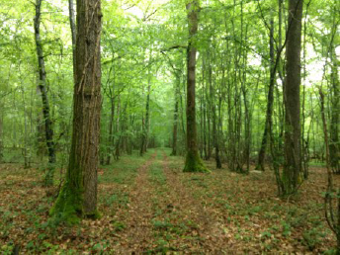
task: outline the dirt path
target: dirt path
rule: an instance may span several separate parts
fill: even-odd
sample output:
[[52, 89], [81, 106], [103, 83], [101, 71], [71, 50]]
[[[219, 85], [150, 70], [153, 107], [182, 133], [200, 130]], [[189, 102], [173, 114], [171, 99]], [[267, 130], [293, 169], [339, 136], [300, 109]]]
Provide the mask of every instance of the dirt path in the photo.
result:
[[[226, 245], [228, 240], [225, 234], [220, 227], [222, 225], [223, 219], [218, 218], [217, 214], [209, 207], [204, 204], [200, 198], [196, 196], [193, 189], [188, 188], [187, 186], [183, 184], [183, 178], [181, 178], [182, 173], [174, 170], [169, 167], [169, 163], [167, 155], [163, 151], [163, 168], [167, 179], [167, 183], [169, 187], [169, 195], [166, 200], [173, 204], [174, 210], [177, 210], [177, 217], [193, 223], [190, 227], [188, 235], [191, 237], [186, 240], [187, 246], [185, 252], [189, 253], [196, 252], [213, 252], [211, 253], [221, 252], [221, 250], [216, 250], [222, 244]], [[192, 179], [197, 178], [197, 174], [193, 174]], [[179, 248], [184, 245], [179, 244], [176, 248]], [[183, 240], [179, 241], [183, 243]], [[176, 240], [174, 240], [175, 244]]]
[[129, 191], [129, 199], [130, 199], [127, 210], [121, 211], [116, 214], [114, 218], [119, 222], [125, 222], [124, 230], [118, 234], [119, 239], [116, 247], [112, 247], [118, 254], [130, 254], [133, 252], [146, 250], [145, 249], [152, 238], [150, 230], [152, 227], [150, 226], [152, 217], [152, 203], [151, 199], [153, 195], [153, 188], [148, 179], [148, 172], [150, 167], [157, 156], [157, 152], [155, 152], [150, 159], [142, 166], [138, 170], [138, 174], [134, 183]]
[[[220, 232], [216, 226], [220, 221], [210, 207], [205, 206], [200, 199], [195, 197], [194, 191], [183, 184], [182, 174], [179, 170], [175, 171], [169, 167], [169, 161], [165, 151], [154, 154], [143, 166], [139, 168], [135, 182], [128, 191], [129, 195], [129, 202], [127, 210], [118, 211], [114, 218], [118, 222], [123, 222], [125, 225], [125, 229], [117, 234], [118, 239], [115, 247], [111, 247], [119, 254], [130, 254], [134, 252], [137, 254], [146, 253], [150, 253], [183, 252], [187, 254], [206, 252], [216, 252], [216, 242], [227, 242], [224, 235]], [[163, 158], [157, 158], [157, 154], [161, 154]], [[192, 175], [192, 178], [197, 178], [197, 175]]]

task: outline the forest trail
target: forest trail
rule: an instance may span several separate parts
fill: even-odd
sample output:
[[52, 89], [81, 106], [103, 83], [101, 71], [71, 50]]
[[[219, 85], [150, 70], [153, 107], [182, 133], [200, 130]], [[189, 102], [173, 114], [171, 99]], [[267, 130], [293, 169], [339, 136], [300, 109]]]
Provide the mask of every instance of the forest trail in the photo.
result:
[[[99, 183], [98, 206], [102, 217], [97, 220], [83, 220], [82, 225], [69, 228], [61, 225], [56, 229], [48, 225], [48, 211], [54, 201], [46, 194], [47, 190], [40, 183], [43, 173], [37, 169], [29, 169], [31, 178], [27, 178], [28, 170], [8, 164], [0, 167], [0, 223], [0, 249], [9, 249], [13, 243], [19, 245], [23, 254], [38, 254], [55, 253], [80, 254], [86, 252], [97, 254], [162, 254], [175, 252], [187, 254], [260, 253], [292, 253], [298, 251], [304, 254], [322, 253], [335, 243], [334, 236], [328, 231], [323, 216], [323, 198], [320, 194], [324, 191], [325, 181], [321, 174], [324, 169], [313, 167], [309, 182], [302, 186], [299, 198], [288, 203], [277, 198], [274, 175], [270, 171], [261, 174], [253, 173], [242, 175], [224, 169], [217, 170], [213, 161], [204, 161], [208, 168], [212, 170], [211, 174], [183, 173], [183, 157], [170, 156], [171, 150], [164, 148], [150, 150], [141, 158], [136, 150], [132, 155], [122, 156], [119, 160], [101, 168], [99, 172]], [[74, 253], [66, 253], [72, 249]], [[340, 183], [340, 177], [336, 181]]]
[[[129, 197], [128, 212], [121, 211], [116, 217], [118, 222], [124, 221], [125, 230], [120, 232], [118, 241], [115, 250], [120, 253], [133, 252], [150, 252], [154, 253], [172, 251], [182, 251], [199, 252], [203, 250], [213, 252], [215, 252], [217, 241], [227, 242], [224, 235], [219, 231], [214, 230], [215, 225], [220, 223], [214, 221], [214, 211], [202, 204], [191, 191], [189, 187], [185, 186], [182, 182], [179, 169], [176, 170], [169, 167], [169, 161], [166, 153], [163, 149], [154, 152], [150, 159], [139, 168], [135, 182], [128, 191]], [[178, 238], [180, 235], [186, 242]]]
[[128, 205], [128, 211], [121, 211], [122, 215], [116, 215], [117, 219], [124, 218], [127, 220], [124, 227], [127, 231], [123, 231], [120, 235], [121, 240], [118, 242], [118, 246], [114, 249], [118, 252], [123, 253], [139, 250], [143, 250], [146, 245], [152, 237], [151, 237], [149, 229], [151, 228], [152, 210], [152, 203], [151, 199], [153, 195], [153, 188], [148, 179], [148, 171], [157, 156], [157, 150], [137, 171], [137, 177], [129, 192], [129, 198], [130, 202]]

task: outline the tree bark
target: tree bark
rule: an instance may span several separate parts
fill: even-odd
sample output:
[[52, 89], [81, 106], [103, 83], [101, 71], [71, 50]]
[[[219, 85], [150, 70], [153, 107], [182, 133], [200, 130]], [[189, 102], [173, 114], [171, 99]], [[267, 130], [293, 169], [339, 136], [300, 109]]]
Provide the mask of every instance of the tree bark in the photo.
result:
[[45, 62], [43, 53], [43, 49], [40, 32], [41, 16], [41, 8], [42, 0], [36, 0], [36, 10], [34, 21], [34, 29], [35, 35], [36, 51], [38, 60], [39, 76], [39, 81], [38, 88], [41, 94], [42, 102], [42, 111], [44, 119], [46, 144], [48, 151], [49, 160], [49, 164], [48, 171], [45, 177], [45, 185], [53, 185], [54, 169], [54, 164], [56, 163], [55, 146], [53, 138], [53, 132], [52, 123], [50, 115], [50, 109], [49, 105], [47, 92], [46, 87], [46, 77]]
[[121, 104], [120, 97], [118, 94], [117, 111], [116, 128], [116, 134], [118, 134], [118, 136], [116, 140], [115, 148], [115, 152], [114, 157], [115, 155], [115, 160], [119, 160], [120, 154], [120, 143], [122, 136], [120, 133], [120, 124], [121, 108]]
[[217, 133], [218, 131], [217, 122], [218, 120], [216, 112], [216, 108], [214, 99], [215, 97], [215, 89], [214, 89], [212, 84], [210, 82], [210, 89], [211, 103], [211, 107], [213, 122], [213, 145], [215, 148], [215, 156], [216, 168], [220, 169], [222, 168], [222, 164], [220, 159], [219, 150], [219, 144], [218, 140], [219, 138]]
[[303, 0], [289, 0], [289, 15], [287, 39], [287, 49], [286, 51], [287, 63], [286, 67], [287, 71], [286, 81], [284, 93], [285, 109], [285, 135], [284, 139], [285, 143], [284, 145], [285, 159], [283, 174], [284, 195], [295, 193], [300, 183], [299, 176], [301, 169], [301, 135], [300, 112], [300, 95], [301, 73], [301, 38], [302, 18]]
[[256, 170], [260, 170], [263, 171], [265, 170], [264, 166], [267, 144], [269, 135], [271, 131], [272, 123], [272, 115], [274, 98], [274, 94], [275, 76], [276, 70], [274, 70], [275, 61], [274, 56], [274, 21], [272, 17], [270, 24], [270, 76], [269, 89], [267, 99], [267, 104], [266, 117], [264, 133], [263, 134], [261, 146], [259, 154], [258, 161], [256, 168]]
[[178, 74], [176, 75], [175, 94], [175, 100], [174, 117], [173, 130], [172, 145], [172, 149], [171, 156], [176, 156], [177, 154], [177, 141], [178, 123], [178, 117], [179, 99], [180, 80], [180, 74]]
[[145, 107], [146, 111], [145, 114], [145, 119], [143, 115], [142, 124], [142, 137], [140, 151], [140, 155], [143, 156], [143, 155], [147, 150], [148, 137], [149, 125], [149, 111], [150, 97], [150, 93], [151, 87], [150, 89], [150, 84], [148, 84], [147, 91], [146, 103]]
[[150, 121], [150, 100], [151, 86], [151, 82], [149, 79], [148, 83], [147, 92], [146, 107], [145, 124], [145, 131], [146, 131], [145, 135], [144, 150], [144, 154], [147, 150], [149, 137]]
[[197, 145], [196, 117], [195, 104], [195, 89], [196, 77], [195, 73], [196, 65], [196, 55], [197, 51], [195, 46], [195, 42], [194, 40], [197, 33], [198, 25], [198, 1], [195, 0], [187, 4], [189, 31], [189, 42], [187, 50], [187, 112], [187, 133], [186, 131], [187, 139], [187, 152], [185, 166], [183, 172], [207, 172], [209, 171], [204, 165], [199, 155]]
[[339, 111], [340, 105], [339, 103], [340, 99], [340, 85], [338, 73], [338, 62], [334, 47], [332, 47], [331, 58], [332, 62], [331, 75], [332, 93], [333, 92], [331, 105], [332, 111], [331, 110], [330, 133], [330, 143], [329, 147], [330, 157], [330, 165], [334, 173], [340, 174], [340, 159], [339, 161], [340, 153], [339, 128], [340, 116], [340, 109]]
[[106, 161], [106, 165], [109, 165], [111, 161], [111, 155], [113, 150], [112, 149], [114, 143], [113, 128], [114, 117], [115, 109], [115, 103], [113, 95], [112, 96], [110, 99], [110, 114], [109, 127], [109, 131], [108, 148], [108, 152]]
[[77, 0], [77, 32], [76, 55], [76, 62], [74, 96], [73, 111], [74, 109], [72, 142], [68, 168], [65, 182], [54, 206], [51, 211], [51, 214], [70, 224], [78, 223], [82, 217], [89, 217], [94, 218], [98, 217], [97, 206], [97, 173], [99, 161], [100, 116], [101, 104], [101, 95], [100, 91], [101, 83], [100, 46], [101, 20], [102, 16], [101, 11], [100, 0]]
[[4, 147], [3, 142], [3, 114], [2, 116], [3, 112], [1, 101], [0, 104], [0, 113], [1, 111], [0, 118], [0, 164], [3, 163], [3, 158], [4, 156], [3, 151]]
[[73, 72], [75, 72], [75, 71], [76, 65], [75, 67], [76, 60], [75, 58], [76, 54], [75, 49], [76, 51], [76, 28], [75, 19], [74, 8], [74, 4], [73, 0], [69, 0], [69, 16], [70, 26], [72, 39], [72, 43], [73, 61]]

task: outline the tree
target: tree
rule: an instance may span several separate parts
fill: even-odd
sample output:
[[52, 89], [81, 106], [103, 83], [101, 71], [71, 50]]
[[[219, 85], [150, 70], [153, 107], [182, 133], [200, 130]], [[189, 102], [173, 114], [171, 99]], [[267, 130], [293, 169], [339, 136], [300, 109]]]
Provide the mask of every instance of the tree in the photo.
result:
[[197, 33], [198, 25], [198, 1], [195, 0], [187, 4], [189, 32], [189, 42], [187, 50], [187, 111], [186, 109], [187, 117], [187, 152], [185, 165], [184, 172], [208, 172], [208, 169], [204, 165], [199, 155], [197, 145], [196, 115], [195, 106], [195, 94], [196, 76], [195, 72], [196, 66], [196, 54], [197, 52], [195, 44], [196, 42], [195, 37]]
[[276, 69], [274, 52], [274, 19], [272, 18], [270, 22], [270, 43], [269, 41], [270, 49], [270, 77], [268, 94], [267, 99], [267, 103], [266, 118], [264, 131], [262, 139], [261, 146], [258, 158], [258, 162], [256, 168], [258, 170], [264, 171], [265, 170], [264, 165], [265, 158], [267, 145], [269, 139], [268, 139], [271, 132], [272, 126], [272, 117], [274, 97], [274, 89], [276, 73]]
[[174, 85], [175, 89], [175, 97], [174, 95], [175, 101], [174, 113], [173, 122], [172, 141], [172, 149], [171, 156], [177, 156], [177, 142], [178, 124], [178, 120], [179, 102], [180, 84], [181, 83], [180, 78], [180, 72], [178, 71], [176, 72], [175, 70], [175, 81]]
[[[332, 89], [331, 87], [332, 95], [331, 110], [330, 133], [330, 144], [329, 148], [330, 156], [330, 164], [334, 173], [340, 174], [340, 147], [339, 132], [340, 110], [339, 111], [340, 105], [339, 103], [340, 99], [340, 84], [338, 72], [339, 61], [336, 54], [334, 45], [331, 45], [330, 49], [331, 67], [331, 79]], [[337, 32], [337, 24], [333, 26], [333, 30]]]
[[60, 192], [56, 202], [50, 213], [70, 224], [77, 223], [83, 217], [97, 217], [97, 172], [99, 161], [100, 112], [101, 108], [101, 75], [100, 50], [101, 18], [102, 18], [100, 0], [77, 0], [77, 25], [76, 62], [74, 96], [73, 111], [74, 109], [72, 142], [68, 167], [65, 182]]
[[289, 0], [289, 14], [287, 40], [286, 58], [287, 58], [286, 70], [287, 74], [284, 90], [285, 120], [285, 133], [284, 142], [285, 144], [284, 149], [285, 159], [282, 180], [283, 178], [283, 194], [285, 195], [295, 193], [299, 185], [299, 178], [301, 167], [301, 135], [300, 112], [300, 95], [301, 73], [301, 40], [302, 20], [303, 0]]
[[39, 79], [38, 88], [41, 94], [42, 102], [42, 111], [44, 120], [45, 128], [45, 136], [49, 159], [49, 164], [48, 171], [45, 177], [45, 185], [52, 185], [53, 183], [54, 169], [54, 165], [56, 162], [55, 146], [53, 138], [53, 134], [52, 121], [50, 115], [50, 109], [47, 92], [46, 85], [46, 72], [42, 41], [40, 33], [41, 15], [41, 8], [42, 0], [36, 0], [36, 5], [35, 3], [36, 11], [34, 21], [34, 26], [36, 49], [38, 61], [39, 75]]
[[[0, 117], [0, 163], [4, 162], [3, 161], [3, 155], [4, 157], [3, 152], [3, 130], [2, 125], [3, 127], [2, 121], [3, 117], [1, 112]], [[3, 106], [2, 108], [1, 100], [0, 102], [0, 108], [2, 111]]]

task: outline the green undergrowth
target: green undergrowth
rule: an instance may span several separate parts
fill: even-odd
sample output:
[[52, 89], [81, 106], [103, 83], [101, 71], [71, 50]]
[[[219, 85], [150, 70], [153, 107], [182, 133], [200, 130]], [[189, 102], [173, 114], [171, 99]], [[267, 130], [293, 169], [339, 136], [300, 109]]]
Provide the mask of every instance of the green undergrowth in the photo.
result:
[[308, 165], [312, 167], [325, 167], [326, 165], [326, 163], [324, 162], [313, 160], [309, 162], [308, 161]]
[[112, 192], [105, 194], [104, 194], [100, 197], [99, 198], [99, 203], [104, 206], [107, 207], [121, 207], [126, 208], [128, 203], [130, 202], [128, 193], [125, 192], [120, 190], [113, 190]]
[[[279, 199], [274, 195], [265, 194], [261, 195], [258, 190], [249, 187], [249, 184], [260, 185], [265, 182], [273, 182], [269, 185], [275, 185], [275, 183], [269, 178], [267, 174], [239, 175], [226, 170], [216, 170], [209, 161], [204, 163], [213, 170], [211, 175], [203, 175], [195, 174], [189, 175], [183, 174], [182, 183], [189, 189], [193, 191], [192, 197], [204, 207], [210, 207], [218, 211], [226, 217], [228, 224], [232, 225], [238, 231], [234, 236], [236, 240], [241, 241], [245, 243], [257, 241], [259, 238], [263, 244], [263, 249], [268, 251], [279, 249], [283, 238], [297, 245], [306, 247], [309, 251], [314, 252], [324, 241], [326, 237], [332, 235], [330, 231], [325, 225], [323, 217], [315, 212], [322, 212], [324, 204], [311, 201], [310, 203], [287, 203]], [[182, 165], [182, 159], [179, 157], [169, 157], [168, 167], [175, 172], [180, 173]], [[224, 231], [228, 233], [230, 227], [225, 227]], [[164, 227], [171, 228], [164, 221]], [[261, 228], [255, 230], [254, 225]], [[259, 199], [262, 195], [263, 199]]]
[[103, 174], [99, 174], [99, 184], [108, 184], [112, 183], [121, 184], [127, 184], [125, 185], [132, 184], [137, 174], [138, 169], [147, 161], [151, 158], [155, 151], [150, 149], [147, 153], [146, 152], [142, 158], [135, 150], [133, 155], [125, 155], [121, 157], [118, 161], [114, 161], [111, 165], [101, 167], [102, 173]]
[[[150, 166], [149, 171], [149, 177], [150, 181], [156, 185], [165, 185], [166, 183], [166, 177], [164, 174], [162, 162], [158, 159], [156, 159], [154, 163]], [[159, 157], [158, 155], [157, 158]]]

